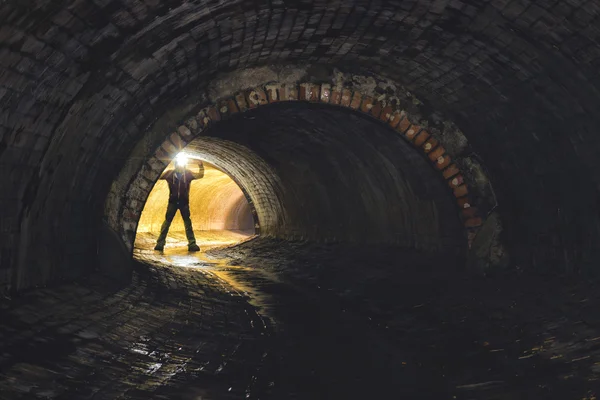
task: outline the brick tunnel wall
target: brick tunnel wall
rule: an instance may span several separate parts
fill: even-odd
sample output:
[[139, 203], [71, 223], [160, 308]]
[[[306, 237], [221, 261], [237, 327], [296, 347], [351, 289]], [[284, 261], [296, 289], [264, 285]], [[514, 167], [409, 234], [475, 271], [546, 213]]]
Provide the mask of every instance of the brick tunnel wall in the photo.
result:
[[[284, 188], [280, 178], [271, 165], [250, 149], [238, 143], [220, 138], [210, 137], [201, 137], [192, 142], [185, 150], [186, 153], [217, 166], [231, 177], [242, 191], [251, 208], [257, 233], [269, 234], [276, 227], [284, 226], [287, 216], [287, 212], [284, 206], [283, 199]], [[133, 244], [132, 238], [124, 237], [127, 245]]]
[[562, 271], [593, 270], [598, 258], [599, 223], [597, 186], [600, 181], [596, 158], [600, 122], [598, 112], [598, 1], [559, 1], [483, 0], [476, 3], [455, 0], [417, 1], [229, 1], [224, 3], [145, 0], [81, 1], [8, 0], [0, 4], [0, 182], [0, 284], [4, 290], [29, 287], [88, 271], [103, 203], [110, 186], [136, 144], [158, 117], [170, 112], [177, 117], [173, 104], [210, 97], [210, 83], [219, 73], [270, 64], [318, 64], [324, 67], [304, 69], [308, 77], [317, 78], [332, 73], [333, 67], [360, 74], [374, 73], [400, 83], [420, 100], [413, 105], [418, 115], [432, 117], [442, 129], [450, 121], [457, 123], [470, 143], [464, 150], [482, 159], [495, 183], [499, 207], [513, 255], [520, 267]]
[[[155, 133], [150, 131], [140, 142], [112, 186], [105, 208], [105, 221], [131, 250], [139, 222], [142, 206], [163, 169], [191, 141], [185, 151], [198, 150], [197, 157], [226, 165], [231, 176], [238, 181], [261, 221], [260, 232], [265, 235], [323, 240], [352, 240], [362, 242], [393, 243], [430, 250], [457, 246], [464, 236], [470, 248], [470, 259], [480, 264], [474, 268], [498, 267], [500, 259], [490, 256], [490, 250], [497, 255], [505, 254], [503, 247], [495, 238], [502, 226], [492, 212], [493, 208], [493, 191], [485, 172], [470, 157], [460, 156], [457, 144], [464, 143], [464, 138], [456, 128], [445, 133], [435, 128], [424, 128], [411, 122], [415, 118], [405, 111], [408, 102], [415, 102], [383, 80], [366, 79], [366, 84], [347, 86], [337, 73], [334, 80], [320, 84], [270, 81], [217, 100], [207, 107], [196, 105], [174, 132], [170, 133], [156, 150], [145, 145]], [[230, 147], [236, 142], [206, 139], [216, 133], [256, 149], [271, 165], [244, 146]], [[288, 220], [275, 208], [276, 203], [285, 212], [296, 208], [295, 217]], [[449, 226], [456, 225], [457, 212], [466, 232], [452, 232]], [[282, 182], [288, 194], [284, 205], [280, 194]], [[285, 178], [280, 166], [293, 166]], [[266, 110], [254, 110], [269, 103], [274, 104]], [[418, 176], [418, 184], [406, 178]], [[225, 123], [232, 115], [237, 122]], [[413, 190], [419, 186], [434, 190]], [[335, 186], [337, 182], [345, 182], [345, 187]], [[239, 112], [250, 114], [239, 118]], [[451, 134], [454, 140], [442, 137]], [[408, 163], [397, 162], [406, 158]]]
[[[362, 243], [388, 243], [430, 250], [444, 250], [456, 254], [463, 253], [466, 243], [466, 234], [459, 219], [454, 197], [439, 173], [432, 168], [425, 156], [415, 151], [406, 140], [387, 126], [339, 107], [293, 102], [283, 102], [238, 114], [226, 121], [221, 121], [187, 146], [185, 151], [226, 165], [225, 169], [238, 178], [256, 207], [262, 234], [285, 238], [325, 241], [341, 240]], [[267, 184], [262, 178], [266, 173], [277, 186]]]

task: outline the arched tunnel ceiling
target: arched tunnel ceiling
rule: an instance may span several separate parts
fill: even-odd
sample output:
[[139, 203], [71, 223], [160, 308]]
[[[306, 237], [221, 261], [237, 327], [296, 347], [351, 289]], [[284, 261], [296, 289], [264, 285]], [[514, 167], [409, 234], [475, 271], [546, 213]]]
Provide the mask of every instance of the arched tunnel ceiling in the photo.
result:
[[390, 243], [431, 250], [440, 250], [461, 253], [466, 245], [466, 235], [460, 220], [455, 198], [438, 171], [431, 167], [429, 159], [413, 149], [407, 141], [387, 126], [364, 116], [338, 107], [294, 102], [282, 102], [238, 114], [215, 125], [201, 136], [191, 141], [184, 151], [221, 166], [240, 182], [256, 208], [262, 233], [287, 238], [300, 238], [316, 240], [340, 240], [362, 243]]
[[[598, 114], [598, 17], [599, 1], [377, 1], [260, 1], [194, 2], [149, 0], [79, 1], [33, 1], [5, 1], [0, 6], [0, 118], [1, 208], [0, 281], [4, 287], [26, 287], [75, 270], [71, 267], [95, 249], [94, 232], [109, 185], [142, 135], [160, 115], [173, 111], [175, 104], [189, 98], [206, 99], [210, 83], [219, 73], [270, 64], [315, 64], [323, 67], [305, 69], [306, 75], [316, 79], [334, 73], [334, 68], [364, 74], [375, 73], [397, 82], [416, 95], [414, 111], [441, 124], [455, 121], [470, 141], [470, 150], [483, 160], [496, 186], [501, 211], [519, 263], [538, 268], [578, 270], [592, 264], [597, 256], [598, 226], [597, 185], [600, 177], [596, 165]], [[80, 246], [65, 246], [75, 239]]]

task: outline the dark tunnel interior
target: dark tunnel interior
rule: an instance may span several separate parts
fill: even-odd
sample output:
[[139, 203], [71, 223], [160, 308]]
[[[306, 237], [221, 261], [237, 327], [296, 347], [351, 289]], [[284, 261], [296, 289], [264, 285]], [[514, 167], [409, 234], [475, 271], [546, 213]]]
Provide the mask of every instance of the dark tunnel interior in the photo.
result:
[[[451, 191], [430, 165], [426, 157], [414, 151], [402, 137], [386, 126], [339, 108], [300, 104], [281, 103], [246, 112], [217, 125], [204, 135], [190, 143], [186, 149], [187, 154], [208, 153], [228, 164], [227, 169], [233, 176], [243, 176], [242, 168], [250, 176], [241, 182], [252, 198], [256, 198], [255, 206], [260, 207], [259, 220], [269, 218], [281, 213], [271, 233], [279, 236], [316, 240], [349, 241], [362, 244], [375, 243], [387, 243], [432, 250], [442, 250], [457, 254], [466, 248], [466, 237], [459, 219], [459, 211]], [[241, 160], [247, 150], [256, 154], [268, 167], [261, 171], [250, 162], [244, 166]], [[251, 180], [267, 173], [272, 174], [277, 186], [269, 193], [259, 182]], [[227, 152], [219, 147], [219, 141], [233, 142], [241, 146], [237, 152]], [[277, 199], [278, 207], [263, 207], [261, 197]], [[269, 228], [265, 220], [263, 231]]]
[[[329, 399], [333, 398], [488, 399], [596, 399], [600, 393], [600, 325], [597, 321], [600, 249], [600, 176], [597, 165], [600, 92], [600, 0], [323, 0], [74, 0], [4, 0], [0, 10], [0, 399]], [[177, 210], [162, 250], [158, 239], [167, 209]], [[185, 154], [189, 172], [179, 176], [175, 165]], [[189, 207], [191, 229], [184, 215]]]

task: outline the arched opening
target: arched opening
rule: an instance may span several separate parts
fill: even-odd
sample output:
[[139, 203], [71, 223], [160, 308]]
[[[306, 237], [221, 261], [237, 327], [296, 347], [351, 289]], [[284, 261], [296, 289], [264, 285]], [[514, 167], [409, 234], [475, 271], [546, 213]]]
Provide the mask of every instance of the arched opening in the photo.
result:
[[[177, 126], [166, 138], [155, 130], [136, 146], [128, 165], [114, 182], [105, 205], [105, 221], [121, 238], [128, 249], [132, 251], [140, 213], [152, 187], [164, 169], [182, 149], [194, 149], [200, 159], [212, 160], [238, 182], [261, 222], [260, 233], [267, 236], [334, 241], [349, 241], [365, 243], [386, 243], [427, 250], [452, 249], [452, 253], [462, 253], [462, 246], [467, 245], [472, 262], [488, 264], [488, 257], [473, 249], [473, 243], [486, 217], [494, 208], [487, 173], [469, 156], [462, 155], [461, 132], [442, 133], [438, 128], [419, 125], [401, 108], [410, 105], [399, 97], [387, 94], [377, 95], [373, 88], [311, 83], [271, 83], [234, 93], [229, 92], [209, 105], [189, 105], [185, 114], [178, 114], [177, 122], [168, 114], [156, 126]], [[310, 156], [317, 148], [320, 152], [319, 161], [341, 156], [348, 163], [348, 149], [358, 162], [349, 165], [350, 174], [345, 174], [337, 162], [325, 167], [317, 162], [307, 168], [314, 177], [306, 186], [316, 184], [327, 189], [300, 201], [293, 193], [309, 193], [311, 188], [290, 188], [282, 179], [280, 167], [294, 162], [299, 147], [289, 144], [306, 135], [301, 134], [290, 140], [284, 136], [299, 126], [300, 131], [318, 133], [328, 124], [327, 133], [337, 132], [337, 146], [325, 146], [321, 143], [305, 144], [302, 150]], [[333, 182], [344, 182], [351, 178], [360, 184], [353, 191], [344, 193], [345, 199], [354, 199], [355, 192], [375, 191], [366, 202], [352, 206], [344, 203], [327, 214], [307, 216], [305, 207], [294, 215], [289, 214], [301, 204], [312, 204], [311, 212], [336, 205], [340, 192], [315, 178], [315, 173], [329, 174]], [[432, 197], [445, 200], [431, 208], [431, 187], [423, 202], [410, 185], [407, 193], [396, 190], [399, 182], [406, 182], [407, 178], [401, 175], [412, 169], [421, 186], [436, 182], [438, 193]], [[273, 164], [273, 157], [260, 142], [261, 138], [272, 136], [276, 129], [274, 153], [279, 146], [293, 152]], [[491, 234], [482, 235], [475, 248], [501, 247], [496, 240], [499, 224], [492, 224]], [[350, 176], [355, 172], [372, 174], [370, 162], [377, 159], [383, 162], [383, 173], [378, 176]], [[364, 122], [343, 128], [334, 122], [345, 121], [347, 115]], [[358, 142], [349, 135], [339, 134], [340, 130], [356, 131], [356, 126], [363, 126]], [[263, 120], [263, 126], [257, 129], [244, 121]], [[275, 116], [287, 109], [287, 121], [277, 121]], [[462, 232], [454, 232], [448, 228], [458, 220]], [[147, 147], [147, 140], [162, 144], [155, 150]], [[392, 168], [391, 179], [383, 187], [381, 177], [388, 177]], [[362, 222], [348, 225], [348, 221], [356, 220], [356, 209]], [[287, 177], [288, 182], [302, 182], [303, 174], [299, 179]], [[383, 139], [367, 132], [385, 132]], [[386, 211], [374, 216], [383, 203]], [[415, 163], [411, 159], [420, 159], [420, 165], [399, 165]], [[397, 215], [393, 219], [387, 218], [387, 211]], [[374, 144], [377, 148], [375, 155], [370, 152]], [[409, 161], [395, 160], [400, 155]], [[320, 199], [320, 206], [310, 199]], [[399, 140], [402, 148], [394, 148]], [[313, 162], [305, 153], [305, 161]], [[394, 203], [394, 196], [403, 200]], [[297, 115], [305, 113], [300, 122]], [[427, 169], [427, 176], [419, 176]], [[360, 149], [357, 154], [353, 146]]]
[[[426, 155], [415, 150], [408, 140], [390, 127], [354, 111], [338, 107], [300, 102], [282, 102], [236, 114], [213, 125], [185, 146], [185, 153], [225, 172], [209, 167], [209, 175], [214, 174], [214, 184], [193, 183], [191, 196], [199, 196], [196, 219], [204, 218], [195, 225], [195, 230], [208, 232], [218, 229], [247, 229], [248, 211], [254, 211], [256, 225], [262, 235], [290, 239], [305, 239], [320, 242], [336, 241], [363, 244], [387, 244], [459, 255], [465, 253], [466, 235], [458, 215], [455, 195]], [[139, 213], [136, 247], [150, 248], [148, 239], [156, 236], [164, 217], [166, 185], [159, 181], [149, 194], [144, 211], [133, 210], [134, 214]], [[225, 208], [233, 209], [232, 214], [244, 218], [245, 226], [241, 220], [230, 226], [210, 224], [210, 217], [217, 209], [221, 220], [226, 219]], [[248, 207], [244, 208], [235, 200], [229, 207], [221, 201], [234, 192], [226, 191], [222, 185], [226, 181], [231, 188], [240, 186], [235, 199], [248, 199]], [[172, 228], [183, 239], [181, 220], [176, 220]]]
[[[579, 1], [231, 1], [139, 0], [52, 1], [0, 1], [0, 296], [24, 294], [19, 307], [0, 305], [0, 398], [268, 398], [254, 388], [262, 383], [273, 398], [398, 398], [597, 398], [598, 374], [597, 282], [584, 282], [599, 275], [600, 245], [599, 97], [600, 87], [599, 0]], [[312, 301], [312, 320], [299, 319], [286, 330], [298, 332], [298, 341], [275, 340], [299, 356], [285, 359], [269, 344], [267, 329], [242, 298], [234, 298], [201, 271], [146, 266], [132, 270], [132, 250], [143, 207], [158, 177], [176, 153], [186, 146], [233, 178], [255, 211], [259, 234], [272, 242], [279, 259], [250, 241], [246, 245], [263, 259], [275, 259], [277, 272], [311, 277], [280, 312], [285, 318]], [[458, 273], [432, 280], [431, 269], [449, 270], [448, 256], [429, 261], [425, 256], [464, 249], [481, 258], [481, 280]], [[315, 114], [302, 109], [286, 113], [269, 105], [282, 100], [336, 104], [380, 120], [377, 126], [359, 121], [354, 114]], [[382, 243], [411, 251], [423, 279], [416, 282], [406, 272], [408, 251], [391, 258], [379, 250]], [[119, 271], [134, 283], [117, 293], [94, 274]], [[273, 364], [280, 381], [264, 373], [266, 352], [287, 363]], [[322, 247], [300, 258], [297, 239], [309, 239]], [[380, 256], [381, 264], [359, 254], [368, 241]], [[322, 320], [339, 329], [324, 342], [319, 330]], [[510, 252], [510, 263], [500, 262], [503, 244]], [[336, 354], [338, 362], [324, 363], [320, 355]], [[398, 137], [418, 151], [416, 155], [405, 150]], [[51, 288], [73, 278], [78, 284]], [[304, 339], [319, 338], [317, 347]]]
[[[246, 239], [255, 234], [255, 223], [252, 210], [243, 192], [235, 181], [224, 172], [214, 165], [203, 160], [204, 174], [202, 178], [193, 181], [190, 188], [189, 204], [191, 219], [197, 241], [201, 247], [208, 247], [233, 244]], [[167, 182], [161, 179], [157, 181], [149, 195], [143, 210], [137, 227], [135, 249], [151, 249], [154, 245], [159, 234], [164, 220], [169, 197], [169, 188]], [[178, 211], [171, 224], [167, 238], [167, 248], [183, 247], [187, 245], [183, 220]], [[187, 156], [192, 158], [187, 168], [194, 169], [195, 159], [192, 154]], [[173, 161], [164, 171], [174, 170], [175, 166]]]

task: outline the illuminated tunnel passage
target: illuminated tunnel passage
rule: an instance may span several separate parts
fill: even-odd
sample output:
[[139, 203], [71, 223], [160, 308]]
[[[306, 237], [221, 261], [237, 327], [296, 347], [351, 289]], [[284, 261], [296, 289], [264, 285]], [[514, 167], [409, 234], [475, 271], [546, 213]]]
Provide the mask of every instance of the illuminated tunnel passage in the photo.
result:
[[[244, 194], [237, 184], [226, 174], [211, 164], [204, 161], [204, 176], [200, 179], [194, 180], [190, 188], [190, 214], [197, 241], [200, 246], [215, 246], [235, 243], [248, 238], [255, 233], [252, 211]], [[169, 188], [166, 180], [158, 180], [152, 190], [145, 205], [138, 224], [135, 247], [139, 249], [152, 248], [160, 232], [161, 226], [164, 220], [169, 196]], [[185, 239], [183, 220], [178, 211], [172, 222], [167, 239], [167, 249], [174, 246], [184, 247], [188, 244]], [[187, 169], [196, 170], [196, 159], [191, 158], [188, 163]], [[172, 170], [175, 164], [171, 163], [165, 170]]]
[[[8, 399], [293, 399], [312, 398], [501, 399], [597, 399], [600, 379], [599, 264], [600, 256], [599, 79], [598, 0], [540, 1], [383, 0], [224, 1], [188, 0], [0, 1], [0, 397]], [[185, 139], [194, 140], [187, 148], [232, 177], [252, 208], [258, 238], [222, 252], [161, 254], [143, 249], [131, 255], [138, 221], [152, 184]], [[412, 123], [424, 127], [449, 151], [464, 177], [494, 188], [483, 213], [492, 212], [475, 239], [484, 258], [499, 252], [492, 238], [506, 242], [511, 263], [474, 270], [485, 277], [464, 273], [465, 236], [450, 189], [421, 154], [411, 152], [397, 133], [351, 112], [303, 105], [271, 105], [272, 91], [249, 97], [254, 88], [283, 87], [288, 99], [319, 102], [320, 87], [337, 88], [336, 102], [366, 113], [395, 98]], [[215, 117], [206, 130], [169, 142], [207, 106]], [[219, 112], [239, 95], [245, 108], [262, 101], [261, 108], [218, 122]]]
[[261, 234], [273, 237], [322, 241], [347, 241], [357, 243], [383, 243], [460, 254], [466, 249], [466, 239], [452, 193], [424, 156], [415, 151], [402, 137], [386, 126], [370, 119], [339, 108], [298, 103], [286, 104], [281, 103], [263, 107], [237, 115], [216, 125], [186, 147], [186, 151], [220, 166], [240, 183], [256, 208]]
[[[249, 209], [260, 237], [229, 249], [190, 254], [179, 243], [184, 238], [175, 225], [173, 250], [162, 253], [151, 251], [152, 231], [163, 217], [165, 189], [159, 182], [147, 205], [159, 209], [141, 217], [138, 234], [147, 241], [135, 250], [131, 283], [123, 288], [95, 274], [78, 283], [33, 292], [1, 310], [0, 340], [0, 391], [16, 398], [132, 399], [142, 398], [225, 399], [347, 398], [445, 398], [495, 400], [499, 398], [547, 398], [550, 392], [565, 398], [588, 398], [599, 376], [594, 366], [600, 355], [594, 345], [600, 330], [590, 325], [579, 328], [581, 313], [592, 317], [600, 301], [590, 285], [516, 275], [491, 279], [464, 274], [465, 235], [451, 190], [426, 158], [391, 129], [373, 120], [339, 108], [298, 103], [272, 105], [240, 114], [211, 127], [184, 149], [189, 155], [208, 162], [207, 185], [214, 179], [214, 189], [197, 194], [200, 217], [219, 222], [218, 228], [247, 227]], [[240, 191], [248, 202], [246, 212], [238, 201]], [[238, 194], [227, 202], [228, 186]], [[211, 210], [217, 202], [231, 206]]]

